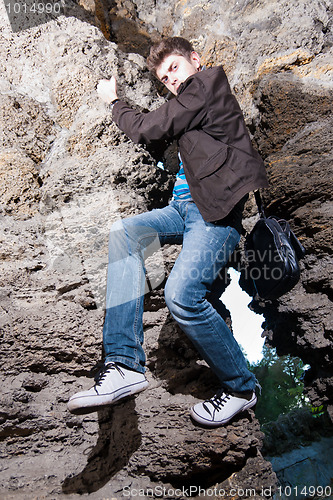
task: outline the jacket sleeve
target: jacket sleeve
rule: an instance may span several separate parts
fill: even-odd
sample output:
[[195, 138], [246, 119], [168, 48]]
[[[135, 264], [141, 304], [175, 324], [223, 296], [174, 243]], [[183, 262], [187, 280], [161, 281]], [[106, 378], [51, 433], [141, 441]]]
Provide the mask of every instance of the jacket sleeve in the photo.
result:
[[132, 108], [123, 101], [119, 101], [114, 104], [113, 111], [113, 118], [118, 127], [134, 142], [149, 145], [155, 142], [176, 138], [186, 131], [196, 127], [201, 123], [206, 114], [206, 99], [203, 84], [195, 78], [191, 77], [184, 90], [175, 98], [165, 103], [156, 110], [146, 113], [140, 112]]

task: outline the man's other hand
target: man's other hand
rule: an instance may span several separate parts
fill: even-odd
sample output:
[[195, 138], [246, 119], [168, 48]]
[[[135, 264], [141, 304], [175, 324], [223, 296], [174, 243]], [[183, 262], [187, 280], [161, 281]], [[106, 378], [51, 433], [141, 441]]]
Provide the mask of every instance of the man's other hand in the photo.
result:
[[117, 87], [116, 80], [114, 76], [112, 76], [110, 80], [100, 80], [97, 86], [97, 92], [103, 101], [109, 104], [113, 101], [118, 98], [117, 93]]

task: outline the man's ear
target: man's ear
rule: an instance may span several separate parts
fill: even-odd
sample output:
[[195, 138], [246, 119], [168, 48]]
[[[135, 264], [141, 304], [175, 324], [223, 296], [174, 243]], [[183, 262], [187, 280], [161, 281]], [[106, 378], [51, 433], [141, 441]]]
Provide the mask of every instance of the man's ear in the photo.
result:
[[201, 66], [200, 57], [198, 53], [194, 51], [192, 52], [191, 53], [191, 61], [197, 69], [198, 70], [199, 70]]

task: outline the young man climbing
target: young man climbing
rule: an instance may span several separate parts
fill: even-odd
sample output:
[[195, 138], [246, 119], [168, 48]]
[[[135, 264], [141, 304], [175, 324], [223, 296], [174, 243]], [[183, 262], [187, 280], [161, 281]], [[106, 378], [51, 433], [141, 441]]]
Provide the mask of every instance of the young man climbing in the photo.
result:
[[190, 412], [193, 419], [206, 426], [223, 425], [238, 413], [254, 406], [257, 399], [255, 393], [256, 378], [248, 369], [242, 351], [221, 316], [207, 299], [211, 286], [239, 242], [243, 207], [249, 191], [268, 186], [263, 162], [252, 146], [239, 105], [231, 91], [222, 66], [202, 70], [199, 56], [188, 41], [179, 37], [165, 38], [158, 44], [152, 47], [147, 62], [149, 70], [176, 96], [155, 110], [148, 113], [141, 113], [118, 98], [115, 78], [100, 81], [97, 90], [101, 98], [112, 107], [113, 118], [118, 127], [136, 143], [154, 146], [176, 139], [178, 143], [181, 169], [176, 181], [172, 200], [166, 207], [131, 217], [115, 223], [110, 232], [105, 323], [103, 333], [105, 363], [91, 389], [77, 393], [70, 398], [68, 405], [70, 411], [93, 410], [102, 405], [113, 404], [121, 398], [142, 391], [148, 384], [145, 375], [145, 355], [143, 349], [143, 328], [142, 321], [145, 286], [144, 259], [152, 242], [158, 238], [160, 244], [182, 244], [182, 249], [165, 285], [165, 301], [172, 315], [219, 379], [221, 388], [212, 398], [194, 405]]

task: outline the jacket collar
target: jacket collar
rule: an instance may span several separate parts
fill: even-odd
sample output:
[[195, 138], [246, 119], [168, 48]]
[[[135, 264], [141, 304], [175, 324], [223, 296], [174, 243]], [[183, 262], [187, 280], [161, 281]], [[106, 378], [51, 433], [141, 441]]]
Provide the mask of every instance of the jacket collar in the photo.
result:
[[193, 78], [201, 72], [206, 69], [206, 66], [202, 66], [199, 72], [195, 73], [187, 78], [184, 82], [182, 82], [178, 88], [177, 96], [179, 96], [184, 90], [188, 84], [191, 80]]

